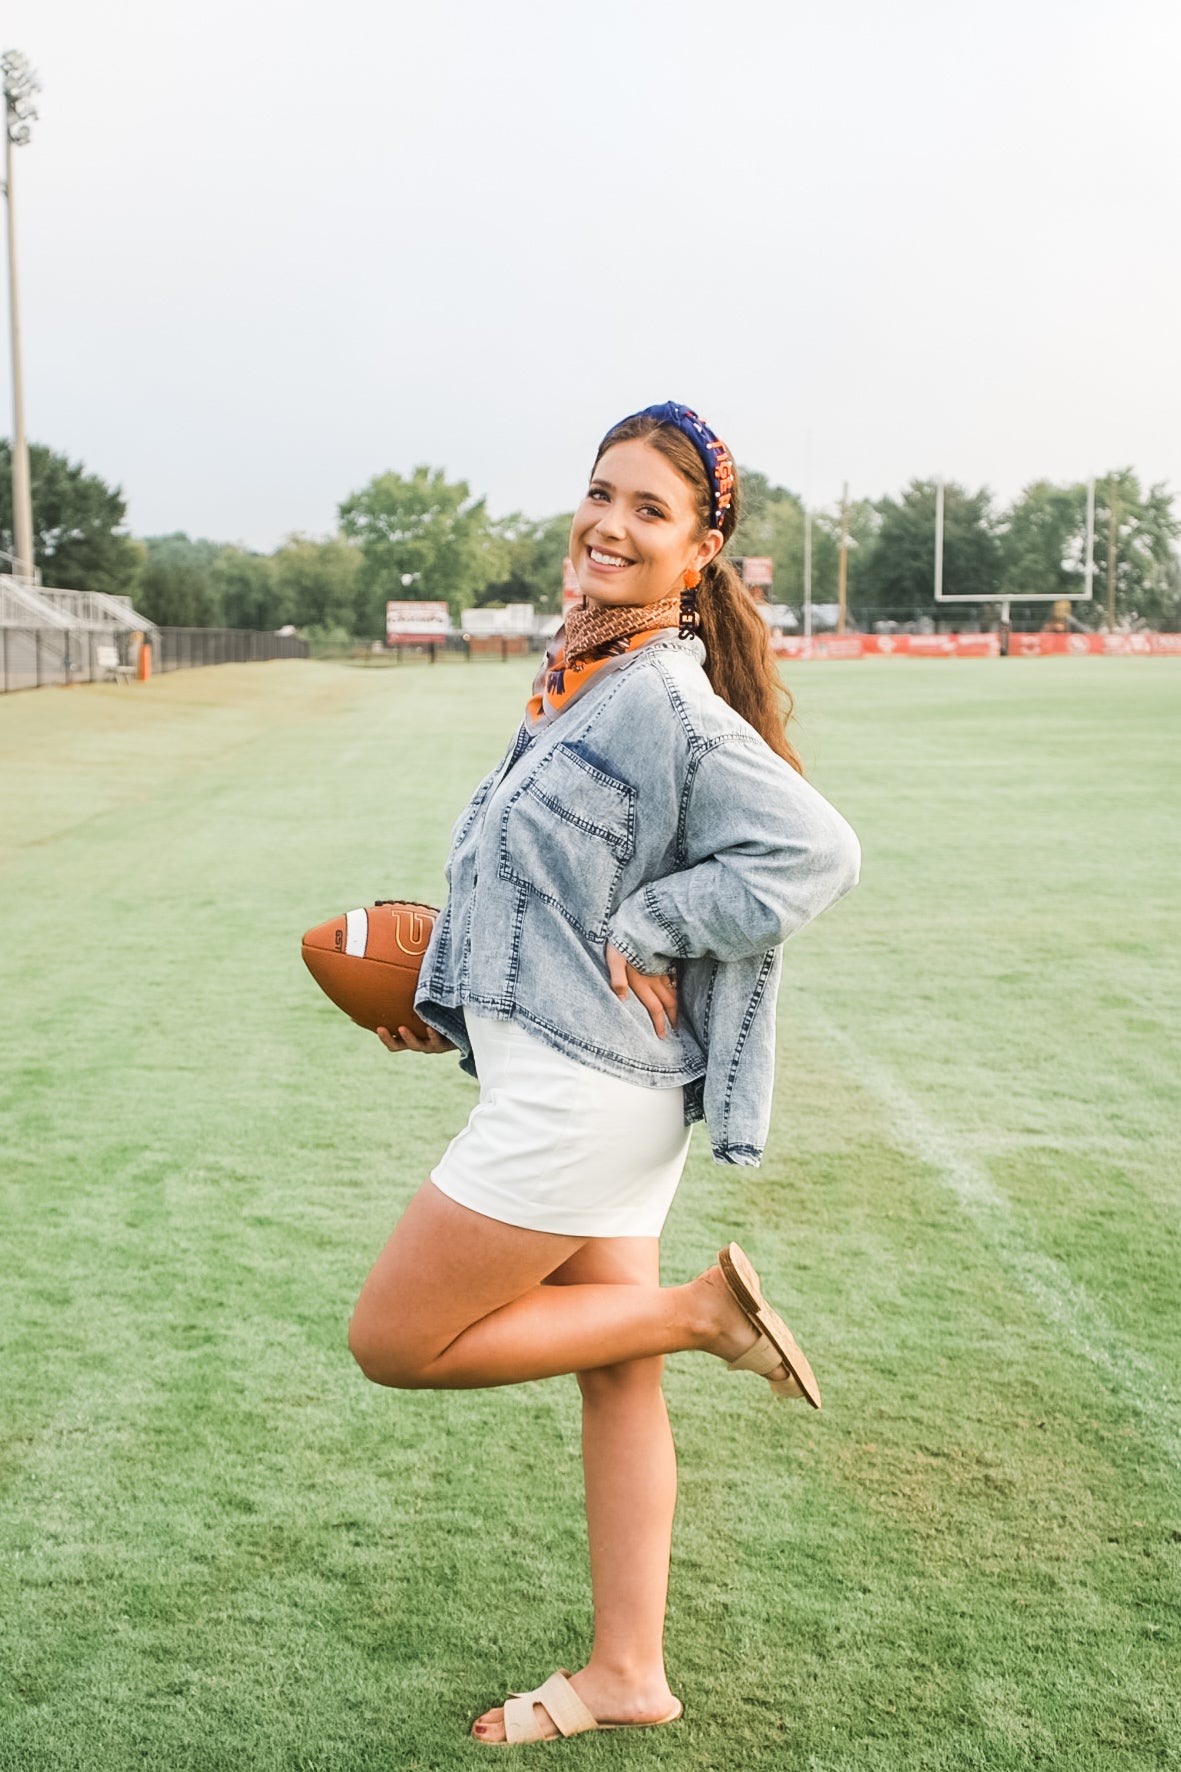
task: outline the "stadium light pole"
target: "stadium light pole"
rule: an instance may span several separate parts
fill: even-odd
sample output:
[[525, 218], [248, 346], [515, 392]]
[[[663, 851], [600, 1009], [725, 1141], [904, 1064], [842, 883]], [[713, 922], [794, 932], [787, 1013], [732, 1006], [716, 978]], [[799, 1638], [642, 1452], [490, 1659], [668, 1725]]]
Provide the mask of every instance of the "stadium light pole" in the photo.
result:
[[937, 603], [941, 598], [943, 582], [944, 529], [944, 512], [945, 490], [943, 480], [941, 476], [936, 483], [935, 538], [934, 598]]
[[810, 640], [812, 631], [812, 512], [806, 506], [804, 514], [804, 637], [806, 641]]
[[12, 472], [14, 521], [14, 577], [35, 578], [35, 567], [28, 451], [25, 432], [18, 293], [13, 178], [13, 148], [28, 144], [36, 114], [32, 100], [40, 85], [23, 55], [10, 50], [1, 59], [5, 107], [5, 180], [13, 398]]

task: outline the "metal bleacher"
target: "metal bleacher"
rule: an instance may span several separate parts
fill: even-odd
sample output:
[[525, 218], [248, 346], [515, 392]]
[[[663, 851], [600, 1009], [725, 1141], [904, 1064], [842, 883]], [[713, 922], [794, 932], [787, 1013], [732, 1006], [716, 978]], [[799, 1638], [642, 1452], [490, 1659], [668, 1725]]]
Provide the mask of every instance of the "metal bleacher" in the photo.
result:
[[128, 598], [100, 592], [48, 588], [26, 578], [0, 573], [0, 692], [95, 679], [109, 669], [110, 649], [115, 648], [121, 673], [133, 665], [133, 635], [157, 641], [158, 628], [136, 610]]

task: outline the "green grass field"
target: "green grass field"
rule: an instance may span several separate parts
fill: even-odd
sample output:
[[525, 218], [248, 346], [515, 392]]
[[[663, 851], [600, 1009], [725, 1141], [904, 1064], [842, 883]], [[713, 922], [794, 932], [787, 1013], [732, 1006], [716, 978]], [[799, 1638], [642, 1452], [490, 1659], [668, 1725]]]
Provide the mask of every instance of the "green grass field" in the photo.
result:
[[[436, 899], [450, 819], [516, 719], [528, 664], [375, 670], [302, 662], [189, 671], [141, 687], [93, 686], [0, 698], [0, 1769], [4, 1772], [389, 1772], [486, 1764], [465, 1733], [473, 1713], [586, 1653], [588, 1604], [573, 1380], [485, 1393], [396, 1394], [369, 1386], [346, 1355], [347, 1311], [394, 1218], [475, 1097], [452, 1059], [392, 1058], [319, 995], [298, 959], [299, 932], [332, 913], [393, 893]], [[536, 1749], [548, 1765], [888, 1772], [1181, 1767], [1181, 1241], [1178, 1082], [1181, 665], [1165, 659], [805, 665], [796, 670], [800, 742], [812, 777], [859, 829], [865, 853], [862, 887], [788, 948], [776, 1123], [761, 1171], [714, 1167], [700, 1135], [666, 1235], [665, 1277], [686, 1279], [738, 1234], [789, 1311], [825, 1388], [825, 1413], [783, 1408], [701, 1355], [671, 1359], [667, 1383], [683, 1474], [669, 1621], [669, 1671], [687, 1714], [679, 1728]]]

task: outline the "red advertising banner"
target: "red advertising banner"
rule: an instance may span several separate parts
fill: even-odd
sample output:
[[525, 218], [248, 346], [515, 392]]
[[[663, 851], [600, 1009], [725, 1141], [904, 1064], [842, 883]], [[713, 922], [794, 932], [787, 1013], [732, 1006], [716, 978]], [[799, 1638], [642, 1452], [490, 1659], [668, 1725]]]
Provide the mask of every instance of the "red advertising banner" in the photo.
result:
[[[995, 632], [965, 634], [817, 635], [808, 640], [796, 635], [774, 635], [771, 640], [772, 651], [779, 656], [808, 659], [848, 659], [874, 656], [939, 658], [1000, 656], [1000, 638]], [[1181, 634], [1139, 633], [1128, 634], [1039, 632], [1010, 634], [1009, 649], [1011, 656], [1181, 656]]]
[[1012, 634], [1010, 642], [1010, 653], [1015, 656], [1080, 655], [1132, 656], [1181, 656], [1181, 634], [1143, 633], [1048, 633]]
[[994, 632], [944, 635], [866, 636], [867, 649], [880, 654], [892, 654], [899, 639], [906, 642], [905, 655], [915, 657], [987, 657], [1000, 656], [1000, 638]]
[[772, 639], [772, 650], [782, 656], [809, 658], [859, 658], [871, 656], [900, 657], [994, 657], [1000, 655], [999, 637], [994, 633], [977, 634], [927, 635], [844, 635], [822, 634], [806, 640], [799, 636], [778, 636]]

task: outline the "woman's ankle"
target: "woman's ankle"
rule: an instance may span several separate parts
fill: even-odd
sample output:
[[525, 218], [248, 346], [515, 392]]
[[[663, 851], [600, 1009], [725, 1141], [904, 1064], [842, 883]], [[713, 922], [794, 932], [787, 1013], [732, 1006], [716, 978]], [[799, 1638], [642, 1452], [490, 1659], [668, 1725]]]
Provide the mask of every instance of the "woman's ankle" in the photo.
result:
[[601, 1648], [596, 1646], [592, 1650], [582, 1672], [592, 1678], [630, 1688], [643, 1689], [667, 1686], [667, 1679], [662, 1648], [652, 1651]]
[[681, 1293], [685, 1330], [690, 1347], [699, 1351], [713, 1352], [726, 1321], [727, 1307], [731, 1301], [719, 1269], [713, 1267], [677, 1290]]

